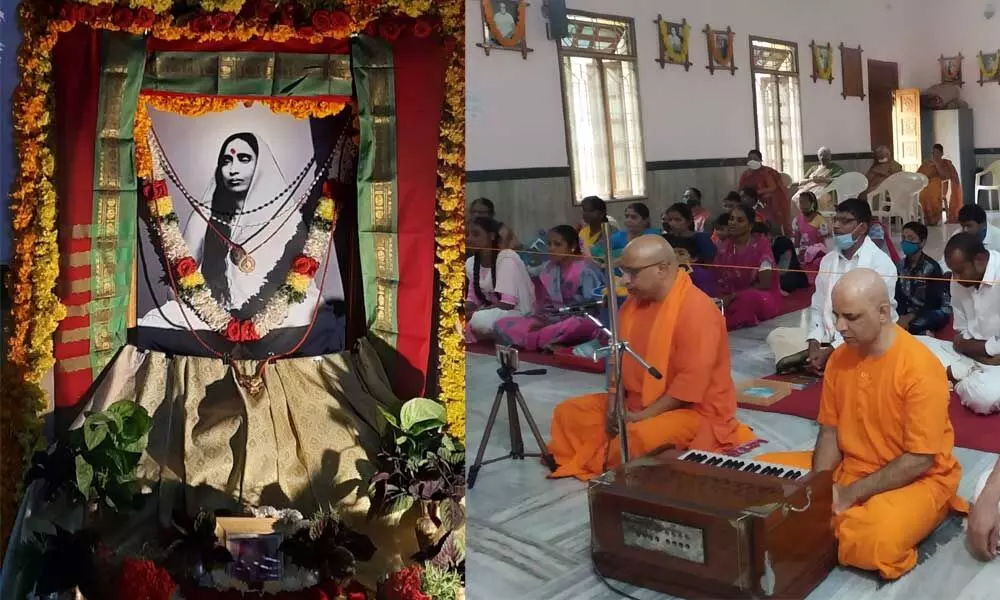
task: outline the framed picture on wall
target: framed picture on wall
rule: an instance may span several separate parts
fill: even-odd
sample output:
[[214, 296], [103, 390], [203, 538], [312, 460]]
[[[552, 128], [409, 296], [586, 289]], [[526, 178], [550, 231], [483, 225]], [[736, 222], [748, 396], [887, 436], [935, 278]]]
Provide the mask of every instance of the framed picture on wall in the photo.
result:
[[814, 83], [820, 80], [826, 80], [831, 86], [834, 79], [833, 72], [833, 68], [834, 56], [832, 52], [832, 44], [818, 45], [813, 40], [810, 44], [812, 63], [812, 79]]
[[952, 84], [960, 86], [964, 86], [962, 69], [964, 57], [961, 54], [951, 57], [942, 56], [938, 59], [941, 73], [941, 84]]
[[995, 82], [1000, 83], [1000, 49], [996, 52], [990, 53], [979, 52], [978, 59], [980, 76], [978, 82], [981, 87], [984, 83], [991, 82]]
[[865, 96], [864, 87], [862, 59], [863, 55], [863, 50], [860, 46], [856, 48], [851, 48], [842, 43], [839, 46], [841, 57], [843, 87], [842, 96], [845, 100], [850, 97], [856, 97], [864, 100]]
[[526, 9], [528, 5], [525, 0], [480, 0], [483, 25], [483, 42], [476, 45], [483, 48], [488, 57], [491, 49], [506, 50], [520, 52], [523, 58], [527, 59], [527, 54], [533, 50], [527, 47], [526, 36]]
[[709, 56], [709, 64], [706, 68], [713, 74], [718, 70], [729, 70], [732, 75], [735, 75], [736, 68], [734, 59], [735, 43], [734, 45], [735, 34], [729, 26], [724, 30], [712, 30], [710, 26], [706, 25], [704, 32], [706, 36]]
[[666, 64], [682, 65], [687, 72], [692, 64], [689, 59], [690, 27], [685, 18], [679, 23], [664, 21], [659, 14], [654, 22], [657, 26], [659, 45], [659, 58], [655, 60], [664, 68]]

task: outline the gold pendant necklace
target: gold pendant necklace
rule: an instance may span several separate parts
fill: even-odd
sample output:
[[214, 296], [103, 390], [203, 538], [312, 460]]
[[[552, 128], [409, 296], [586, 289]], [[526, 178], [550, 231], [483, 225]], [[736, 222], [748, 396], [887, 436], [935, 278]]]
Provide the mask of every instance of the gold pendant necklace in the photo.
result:
[[246, 274], [252, 273], [255, 269], [256, 266], [255, 261], [241, 246], [234, 245], [230, 253], [230, 258], [234, 265], [236, 265], [240, 271]]
[[258, 398], [263, 392], [265, 383], [264, 370], [267, 361], [261, 361], [260, 365], [250, 374], [241, 373], [234, 360], [231, 365], [235, 379], [238, 385], [243, 388], [248, 395], [253, 399]]

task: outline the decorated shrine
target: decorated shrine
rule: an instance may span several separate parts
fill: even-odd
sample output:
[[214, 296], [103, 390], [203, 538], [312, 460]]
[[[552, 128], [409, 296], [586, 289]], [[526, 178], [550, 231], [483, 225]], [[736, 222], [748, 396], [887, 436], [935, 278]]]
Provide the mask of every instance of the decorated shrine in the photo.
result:
[[[1, 597], [73, 593], [88, 597], [218, 597], [218, 593], [320, 598], [384, 596], [397, 581], [459, 591], [464, 571], [464, 370], [457, 314], [462, 295], [464, 148], [464, 6], [459, 0], [185, 0], [21, 1], [19, 83], [12, 99], [18, 171], [11, 195], [13, 250], [9, 286], [12, 298], [0, 408], [0, 521], [6, 549]], [[67, 560], [93, 568], [73, 568], [54, 580], [50, 573]]]

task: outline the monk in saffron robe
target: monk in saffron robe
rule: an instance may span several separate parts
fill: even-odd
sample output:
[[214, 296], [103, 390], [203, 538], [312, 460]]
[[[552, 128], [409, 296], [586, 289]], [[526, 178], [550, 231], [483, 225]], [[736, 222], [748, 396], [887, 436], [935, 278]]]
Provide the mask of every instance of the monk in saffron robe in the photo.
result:
[[832, 526], [839, 543], [838, 558], [843, 565], [879, 572], [886, 580], [897, 579], [917, 565], [917, 545], [943, 521], [951, 509], [965, 512], [968, 505], [956, 495], [962, 471], [953, 454], [954, 432], [948, 416], [950, 395], [945, 371], [934, 355], [912, 336], [894, 323], [888, 290], [879, 273], [863, 268], [848, 272], [834, 287], [833, 302], [836, 326], [846, 343], [834, 351], [827, 362], [818, 419], [821, 429], [813, 453], [777, 453], [755, 457], [758, 461], [804, 467], [819, 471], [834, 471]]
[[932, 151], [931, 159], [922, 164], [918, 172], [928, 177], [929, 184], [920, 194], [919, 199], [924, 215], [924, 223], [929, 226], [940, 224], [943, 207], [945, 182], [950, 181], [950, 196], [947, 200], [947, 223], [958, 223], [958, 214], [963, 205], [963, 192], [959, 175], [952, 161], [944, 158], [943, 146], [939, 144], [934, 144]]
[[[754, 439], [752, 431], [735, 419], [736, 393], [730, 370], [730, 357], [725, 319], [711, 299], [692, 284], [689, 274], [679, 269], [675, 252], [661, 236], [643, 235], [627, 244], [619, 263], [628, 298], [620, 310], [620, 335], [636, 352], [664, 376], [658, 380], [649, 374], [630, 356], [623, 357], [622, 380], [626, 401], [630, 456], [637, 457], [666, 445], [719, 452]], [[569, 399], [556, 407], [552, 422], [549, 449], [560, 466], [550, 477], [576, 477], [585, 481], [621, 463], [618, 438], [614, 433], [613, 403], [606, 392]]]

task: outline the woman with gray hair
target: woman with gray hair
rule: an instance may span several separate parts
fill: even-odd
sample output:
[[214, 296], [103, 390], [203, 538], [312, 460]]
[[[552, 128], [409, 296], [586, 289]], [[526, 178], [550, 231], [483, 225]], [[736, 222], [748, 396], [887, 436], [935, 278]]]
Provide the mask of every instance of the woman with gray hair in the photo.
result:
[[822, 147], [816, 152], [819, 163], [808, 170], [803, 180], [799, 182], [792, 202], [797, 204], [799, 195], [806, 191], [814, 193], [819, 202], [820, 211], [832, 210], [829, 195], [823, 191], [834, 179], [845, 173], [844, 169], [832, 160], [832, 153], [828, 147]]

